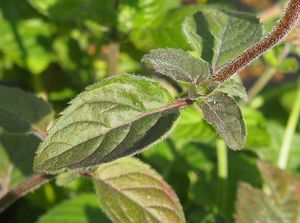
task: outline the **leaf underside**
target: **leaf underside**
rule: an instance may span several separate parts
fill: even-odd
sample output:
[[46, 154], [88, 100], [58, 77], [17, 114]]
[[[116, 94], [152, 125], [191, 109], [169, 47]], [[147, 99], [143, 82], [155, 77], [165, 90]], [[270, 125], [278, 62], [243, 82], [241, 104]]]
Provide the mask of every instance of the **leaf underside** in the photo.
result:
[[220, 92], [215, 92], [207, 98], [202, 101], [198, 103], [204, 114], [204, 118], [211, 124], [215, 127], [216, 130], [224, 140], [227, 146], [234, 150], [243, 149], [246, 139], [246, 129], [239, 106], [237, 104], [232, 98], [225, 94]]
[[121, 223], [125, 222], [130, 223], [158, 223], [162, 222], [167, 223], [184, 223], [185, 221], [184, 215], [180, 204], [176, 195], [168, 184], [164, 182], [160, 176], [147, 165], [133, 158], [128, 158], [115, 161], [111, 163], [102, 165], [99, 167], [94, 175], [95, 179], [94, 182], [97, 194], [99, 198], [101, 207], [114, 223]]
[[48, 136], [40, 146], [36, 154], [34, 165], [34, 171], [55, 173], [67, 168], [72, 169], [91, 167], [139, 152], [144, 148], [150, 145], [163, 137], [170, 129], [177, 118], [178, 118], [179, 112], [177, 108], [169, 108], [163, 109], [174, 101], [170, 94], [158, 83], [148, 79], [127, 75], [110, 78], [89, 87], [82, 93], [73, 100], [54, 126], [49, 132]]

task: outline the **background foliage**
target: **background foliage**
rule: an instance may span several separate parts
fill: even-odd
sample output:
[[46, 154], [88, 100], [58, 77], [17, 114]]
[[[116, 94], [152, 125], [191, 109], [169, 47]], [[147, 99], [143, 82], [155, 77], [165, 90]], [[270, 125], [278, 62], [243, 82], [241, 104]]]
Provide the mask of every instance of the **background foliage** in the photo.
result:
[[[282, 8], [282, 3], [267, 0], [235, 1], [200, 0], [196, 1], [162, 0], [83, 0], [2, 0], [0, 4], [0, 139], [0, 194], [15, 186], [31, 175], [34, 152], [39, 142], [38, 138], [31, 133], [37, 129], [45, 130], [66, 106], [68, 102], [89, 85], [110, 76], [122, 73], [138, 73], [157, 80], [175, 96], [182, 92], [184, 85], [177, 85], [171, 78], [161, 76], [140, 62], [144, 54], [153, 49], [166, 47], [192, 50], [185, 38], [182, 29], [184, 19], [203, 7], [234, 9], [257, 13], [263, 22], [264, 32], [270, 30], [280, 15], [276, 10], [266, 13], [268, 9]], [[277, 169], [285, 131], [299, 88], [299, 71], [298, 67], [300, 51], [299, 28], [296, 28], [284, 42], [269, 51], [239, 74], [247, 89], [248, 101], [241, 104], [248, 134], [245, 149], [241, 151], [224, 150], [224, 145], [213, 130], [203, 119], [203, 115], [197, 107], [192, 106], [182, 111], [175, 129], [166, 139], [137, 157], [151, 166], [156, 172], [136, 160], [128, 161], [155, 175], [159, 173], [175, 191], [182, 205], [186, 221], [190, 223], [233, 222], [249, 223], [256, 219], [266, 222], [299, 222], [300, 210], [299, 184], [300, 168], [300, 123], [296, 121], [296, 130], [293, 135], [286, 172]], [[79, 222], [110, 222], [98, 205], [94, 189], [112, 193], [104, 183], [91, 182], [87, 179], [74, 177], [74, 181], [70, 181], [70, 176], [60, 175], [57, 179], [41, 187], [33, 193], [29, 194], [0, 215], [0, 222]], [[22, 105], [24, 109], [20, 111], [6, 104], [16, 91], [20, 92], [21, 98], [14, 102], [16, 107]], [[49, 104], [41, 100], [31, 101], [29, 91], [48, 101]], [[215, 67], [223, 65], [216, 59], [206, 55]], [[4, 116], [8, 113], [22, 118], [17, 120]], [[228, 156], [227, 163], [222, 165], [220, 157]], [[233, 58], [235, 54], [225, 54], [221, 58]], [[28, 120], [21, 117], [28, 117], [28, 109], [34, 111]], [[128, 202], [121, 193], [117, 195], [126, 203]], [[24, 89], [11, 91], [8, 86]], [[101, 203], [101, 207], [115, 204]], [[222, 166], [228, 167], [227, 171], [222, 170]], [[120, 165], [128, 165], [124, 160]], [[33, 108], [38, 104], [40, 109]], [[119, 182], [108, 182], [113, 185]]]

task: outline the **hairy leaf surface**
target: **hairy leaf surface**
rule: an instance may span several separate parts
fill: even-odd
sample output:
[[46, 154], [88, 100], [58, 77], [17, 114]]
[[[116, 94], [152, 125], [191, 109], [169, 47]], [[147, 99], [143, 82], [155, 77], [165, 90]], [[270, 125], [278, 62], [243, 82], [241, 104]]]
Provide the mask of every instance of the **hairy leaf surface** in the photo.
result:
[[250, 223], [254, 222], [277, 223], [288, 223], [293, 222], [297, 223], [300, 222], [300, 181], [286, 172], [265, 164], [259, 162], [259, 168], [268, 189], [268, 194], [247, 184], [241, 184], [238, 192], [237, 211], [235, 218], [237, 223]]
[[10, 132], [21, 133], [29, 132], [38, 129], [45, 132], [47, 126], [53, 117], [53, 112], [50, 104], [33, 94], [22, 90], [17, 88], [8, 87], [0, 86], [0, 127], [1, 127]]
[[180, 81], [193, 83], [200, 82], [208, 78], [211, 75], [210, 66], [208, 63], [197, 58], [193, 57], [184, 51], [180, 49], [172, 49], [156, 49], [151, 51], [143, 57], [143, 61], [152, 64], [155, 70], [160, 73], [169, 77], [177, 81]]
[[246, 129], [239, 106], [237, 104], [232, 98], [225, 94], [219, 92], [215, 92], [207, 98], [202, 101], [197, 102], [203, 111], [205, 119], [216, 128], [217, 131], [224, 140], [227, 145], [232, 149], [236, 150], [241, 149], [244, 147], [246, 139]]
[[121, 223], [125, 222], [130, 223], [158, 223], [162, 222], [167, 223], [181, 223], [185, 222], [183, 211], [176, 195], [168, 184], [153, 170], [147, 165], [133, 158], [126, 158], [107, 164], [100, 166], [94, 174], [95, 180], [95, 186], [102, 208], [114, 223]]
[[211, 9], [207, 8], [200, 11], [191, 16], [187, 17], [183, 25], [183, 29], [188, 41], [194, 49], [200, 54], [202, 58], [209, 62], [212, 66], [214, 70], [218, 69], [224, 66], [250, 46], [259, 40], [262, 36], [262, 29], [258, 19], [254, 16], [246, 13], [223, 10]]
[[85, 167], [90, 167], [122, 157], [137, 153], [158, 140], [169, 131], [179, 114], [178, 108], [170, 106], [174, 101], [170, 94], [158, 83], [144, 78], [125, 75], [107, 79], [91, 86], [73, 100], [54, 126], [49, 132], [48, 136], [40, 146], [36, 154], [34, 165], [35, 171], [54, 173], [66, 168], [75, 169]]
[[247, 93], [245, 88], [242, 83], [237, 80], [233, 79], [235, 78], [231, 78], [227, 80], [217, 89], [220, 91], [227, 94], [228, 96], [233, 97], [237, 97], [243, 100], [247, 100]]
[[52, 223], [56, 222], [71, 223], [111, 223], [106, 217], [99, 207], [96, 195], [92, 193], [87, 193], [85, 194], [80, 194], [75, 197], [58, 204], [51, 209], [45, 214], [40, 217], [37, 223]]

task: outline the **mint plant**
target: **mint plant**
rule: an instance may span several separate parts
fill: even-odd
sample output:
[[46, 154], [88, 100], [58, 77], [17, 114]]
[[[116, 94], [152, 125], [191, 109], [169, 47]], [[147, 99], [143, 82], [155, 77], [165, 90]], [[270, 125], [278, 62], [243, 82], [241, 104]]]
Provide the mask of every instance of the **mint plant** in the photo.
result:
[[[137, 159], [128, 157], [139, 153], [164, 139], [176, 124], [182, 109], [188, 109], [190, 105], [202, 110], [205, 119], [232, 150], [241, 150], [245, 146], [247, 131], [237, 100], [246, 100], [246, 91], [242, 84], [232, 76], [242, 68], [279, 42], [296, 23], [300, 10], [300, 0], [290, 0], [284, 15], [272, 32], [262, 39], [262, 26], [256, 16], [246, 13], [210, 8], [204, 8], [191, 15], [187, 16], [182, 25], [183, 33], [192, 51], [176, 48], [162, 48], [152, 50], [142, 58], [142, 62], [153, 67], [155, 71], [171, 79], [187, 91], [175, 97], [157, 81], [134, 74], [119, 75], [108, 78], [89, 86], [81, 93], [73, 99], [47, 132], [45, 127], [52, 121], [53, 112], [49, 104], [29, 93], [6, 87], [0, 87], [0, 126], [5, 134], [16, 133], [28, 134], [33, 132], [41, 141], [32, 159], [34, 174], [29, 171], [19, 173], [12, 170], [7, 156], [2, 155], [0, 182], [3, 192], [0, 196], [0, 212], [4, 210], [17, 199], [56, 176], [59, 184], [65, 185], [82, 176], [92, 179], [101, 208], [112, 222], [185, 222], [184, 212], [176, 195], [168, 184], [163, 180], [161, 176], [147, 165]], [[13, 135], [9, 137], [11, 143], [18, 141], [24, 142], [34, 149], [38, 143], [36, 138]], [[247, 217], [247, 211], [237, 213], [237, 221], [242, 223]], [[253, 190], [248, 186], [243, 186], [241, 190], [249, 191], [256, 196], [262, 193]], [[238, 207], [245, 201], [243, 196], [238, 201]], [[39, 222], [47, 222], [47, 216], [45, 221], [42, 217]], [[24, 153], [20, 152], [19, 161]], [[23, 145], [16, 145], [18, 149]]]

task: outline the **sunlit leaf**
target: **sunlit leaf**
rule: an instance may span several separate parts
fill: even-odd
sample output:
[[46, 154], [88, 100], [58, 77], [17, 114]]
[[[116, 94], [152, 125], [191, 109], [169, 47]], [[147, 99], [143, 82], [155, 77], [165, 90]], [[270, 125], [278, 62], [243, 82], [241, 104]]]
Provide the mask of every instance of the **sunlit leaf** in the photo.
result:
[[[243, 117], [247, 127], [247, 134], [246, 147], [251, 148], [259, 148], [261, 149], [256, 151], [259, 153], [262, 152], [261, 148], [266, 147], [270, 147], [271, 145], [271, 135], [268, 128], [268, 124], [266, 118], [259, 111], [249, 107], [243, 107], [242, 110]], [[271, 151], [269, 150], [265, 152], [269, 153]]]
[[209, 62], [212, 66], [214, 70], [218, 69], [224, 66], [250, 46], [259, 40], [262, 36], [262, 28], [257, 18], [250, 14], [242, 12], [235, 12], [224, 10], [220, 10], [209, 8], [205, 8], [191, 16], [189, 16], [185, 21], [183, 25], [183, 29], [188, 41], [194, 49], [200, 54], [202, 58]]
[[99, 167], [94, 175], [95, 186], [102, 208], [114, 223], [124, 223], [122, 222], [135, 223], [161, 222], [168, 223], [181, 223], [185, 222], [183, 211], [176, 195], [168, 184], [164, 182], [160, 176], [147, 165], [133, 158], [129, 158], [116, 161], [109, 164], [105, 164]]
[[22, 133], [34, 131], [45, 131], [47, 126], [53, 117], [53, 112], [50, 104], [33, 94], [22, 90], [17, 88], [8, 87], [0, 86], [0, 126], [9, 132]]
[[180, 46], [181, 49], [191, 49], [186, 41], [186, 40], [181, 28], [184, 20], [187, 15], [190, 15], [197, 11], [201, 6], [199, 5], [191, 5], [189, 6], [183, 6], [179, 8], [172, 10], [167, 13], [165, 17], [157, 21], [159, 23], [155, 25], [151, 25], [151, 27], [140, 27], [140, 29], [135, 29], [130, 32], [130, 38], [133, 43], [140, 49], [147, 51], [157, 48], [164, 48], [168, 47], [175, 48]]
[[45, 70], [53, 59], [54, 59], [53, 54], [46, 48], [50, 47], [49, 41], [53, 32], [53, 27], [49, 24], [45, 22], [40, 19], [33, 19], [23, 20], [19, 22], [12, 21], [6, 20], [0, 15], [0, 27], [1, 33], [0, 50], [6, 54], [4, 55], [20, 66], [29, 69], [33, 74], [38, 74]]
[[224, 93], [217, 92], [204, 99], [197, 102], [204, 114], [204, 118], [211, 124], [212, 124], [223, 139], [229, 148], [236, 150], [244, 148], [245, 143], [246, 139], [246, 129], [239, 106], [237, 104], [234, 100]]
[[211, 73], [210, 69], [210, 65], [206, 62], [194, 57], [193, 57], [184, 51], [180, 49], [172, 49], [156, 49], [151, 51], [143, 57], [143, 62], [150, 63], [154, 68], [158, 72], [162, 74], [172, 78], [177, 81], [180, 81], [194, 83], [199, 83], [205, 80], [209, 77]]
[[122, 157], [138, 153], [138, 152], [162, 138], [170, 129], [177, 118], [179, 114], [178, 109], [168, 105], [172, 104], [174, 100], [168, 92], [158, 83], [144, 78], [125, 75], [106, 79], [89, 87], [74, 99], [50, 131], [48, 136], [40, 146], [36, 154], [34, 165], [35, 170], [41, 172], [58, 172], [67, 168], [73, 169], [85, 167], [90, 167]]
[[245, 88], [242, 83], [237, 80], [233, 78], [231, 78], [227, 80], [217, 89], [220, 91], [227, 94], [229, 96], [235, 98], [233, 97], [237, 97], [243, 100], [247, 100], [247, 93]]
[[207, 143], [211, 141], [216, 135], [211, 127], [206, 122], [200, 109], [194, 106], [189, 106], [181, 111], [181, 114], [178, 123], [172, 132], [170, 136], [178, 146], [181, 146], [189, 142], [200, 142]]
[[56, 222], [71, 223], [111, 223], [102, 212], [98, 205], [97, 196], [91, 193], [87, 193], [85, 194], [80, 194], [75, 197], [58, 204], [51, 209], [45, 214], [40, 217], [37, 223], [52, 223]]

